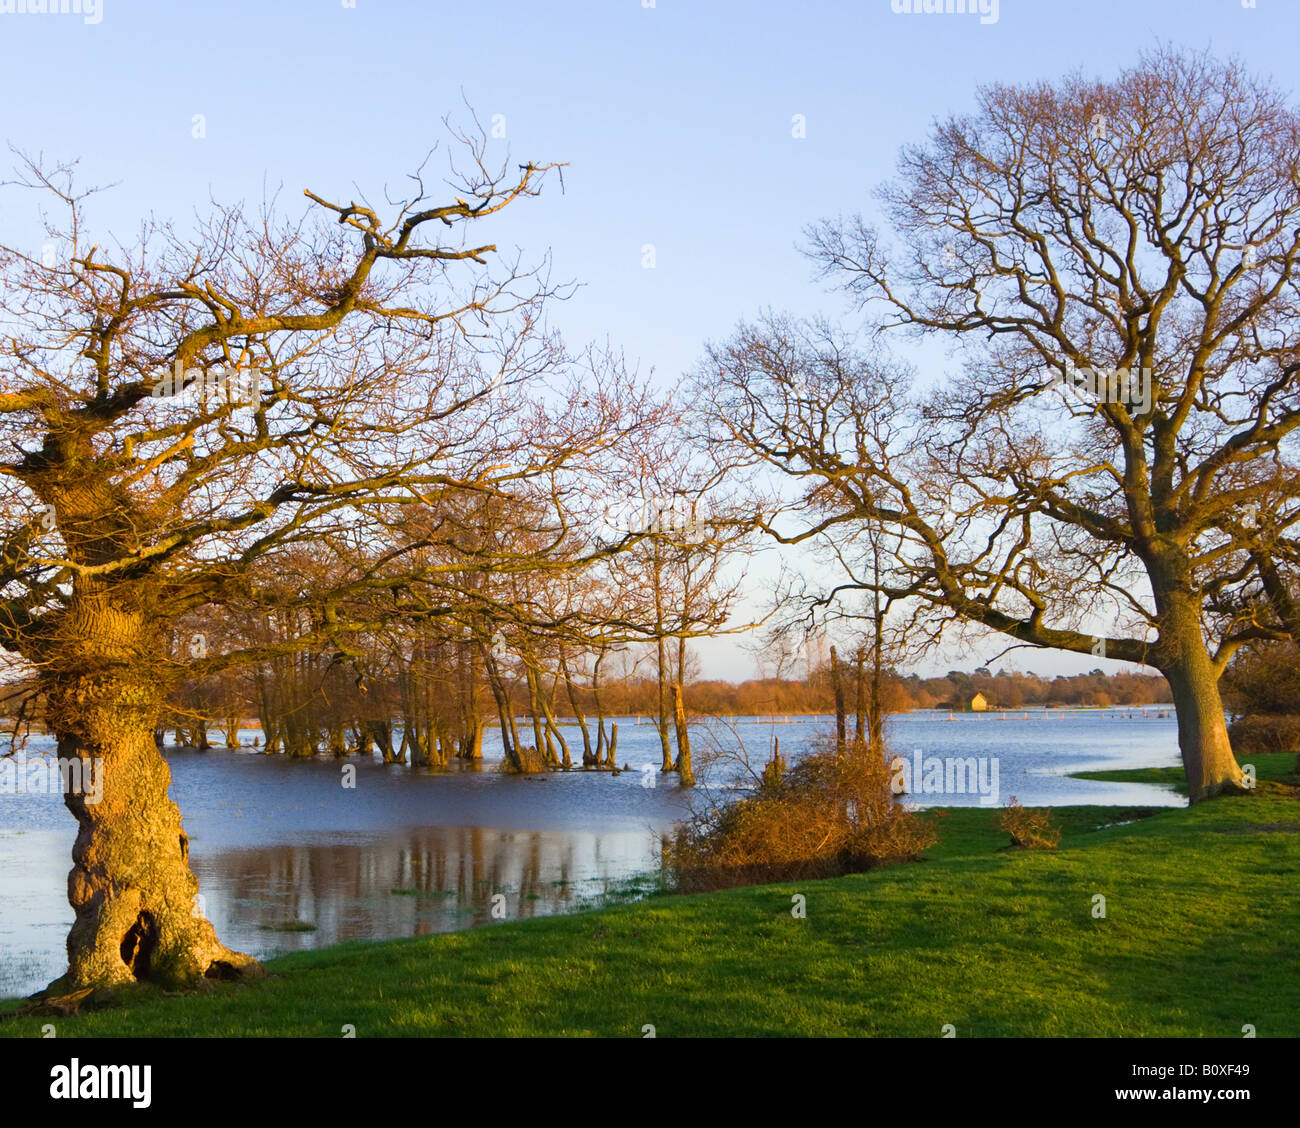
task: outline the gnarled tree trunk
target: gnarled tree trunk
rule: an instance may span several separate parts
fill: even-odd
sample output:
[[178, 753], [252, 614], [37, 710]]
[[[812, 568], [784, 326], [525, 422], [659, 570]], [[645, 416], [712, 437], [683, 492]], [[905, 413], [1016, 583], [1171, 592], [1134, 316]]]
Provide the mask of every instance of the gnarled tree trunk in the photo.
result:
[[76, 917], [67, 939], [69, 970], [53, 987], [68, 989], [148, 980], [174, 988], [261, 971], [257, 961], [221, 945], [211, 923], [203, 916], [179, 809], [168, 796], [170, 771], [153, 738], [164, 695], [154, 667], [154, 637], [141, 619], [111, 607], [106, 599], [70, 615], [60, 644], [63, 660], [47, 674], [43, 684], [51, 729], [56, 733], [60, 760], [81, 760], [82, 779], [96, 780], [96, 785], [67, 793], [65, 803], [79, 823], [67, 892]]

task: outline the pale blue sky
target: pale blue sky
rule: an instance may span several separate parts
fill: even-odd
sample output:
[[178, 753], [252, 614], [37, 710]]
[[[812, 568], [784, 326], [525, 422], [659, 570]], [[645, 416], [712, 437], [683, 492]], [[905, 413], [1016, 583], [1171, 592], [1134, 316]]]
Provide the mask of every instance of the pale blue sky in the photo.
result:
[[[147, 212], [184, 221], [209, 198], [258, 202], [266, 183], [295, 208], [305, 186], [329, 197], [351, 196], [354, 181], [378, 199], [384, 182], [397, 186], [433, 143], [445, 140], [444, 114], [464, 115], [461, 90], [486, 124], [502, 113], [513, 160], [568, 161], [563, 196], [556, 181], [503, 224], [496, 237], [536, 254], [552, 249], [557, 277], [579, 279], [584, 287], [551, 317], [573, 343], [608, 338], [642, 366], [672, 379], [695, 362], [706, 339], [719, 338], [764, 306], [839, 314], [842, 305], [819, 288], [797, 247], [804, 224], [868, 205], [868, 189], [890, 174], [900, 145], [922, 138], [931, 119], [967, 107], [981, 82], [1053, 78], [1077, 68], [1106, 77], [1159, 41], [1235, 55], [1289, 89], [1297, 45], [1297, 0], [1151, 0], [1001, 0], [995, 24], [973, 15], [895, 14], [889, 0], [829, 0], [801, 4], [727, 0], [521, 0], [459, 5], [396, 0], [292, 0], [198, 3], [104, 0], [100, 23], [72, 14], [8, 13], [15, 0], [0, 0], [0, 69], [7, 94], [2, 139], [22, 149], [80, 161], [85, 183], [121, 182], [91, 210], [92, 221], [127, 237]], [[1097, 660], [1021, 653], [1017, 664], [1042, 671], [1093, 667]], [[746, 676], [752, 661], [728, 646], [709, 663], [719, 674]], [[31, 235], [23, 218], [0, 210], [0, 239], [21, 241]], [[191, 137], [194, 114], [205, 115], [206, 138]], [[654, 244], [657, 267], [642, 268], [642, 247]], [[806, 119], [806, 138], [792, 137], [793, 115]]]

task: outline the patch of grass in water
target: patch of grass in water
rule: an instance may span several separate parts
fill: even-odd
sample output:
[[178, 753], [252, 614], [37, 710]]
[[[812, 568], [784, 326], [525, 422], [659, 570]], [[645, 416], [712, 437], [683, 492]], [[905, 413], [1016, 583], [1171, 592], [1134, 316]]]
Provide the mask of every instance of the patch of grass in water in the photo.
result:
[[[1180, 765], [1169, 767], [1120, 769], [1072, 772], [1070, 776], [1074, 778], [1113, 782], [1145, 783], [1168, 786], [1181, 795], [1187, 795], [1185, 770]], [[1300, 782], [1295, 771], [1295, 754], [1290, 752], [1241, 754], [1238, 758], [1240, 764], [1252, 766], [1257, 781], [1276, 782], [1294, 785]]]
[[284, 933], [300, 933], [316, 931], [317, 927], [314, 923], [297, 920], [275, 922], [258, 924], [259, 930]]

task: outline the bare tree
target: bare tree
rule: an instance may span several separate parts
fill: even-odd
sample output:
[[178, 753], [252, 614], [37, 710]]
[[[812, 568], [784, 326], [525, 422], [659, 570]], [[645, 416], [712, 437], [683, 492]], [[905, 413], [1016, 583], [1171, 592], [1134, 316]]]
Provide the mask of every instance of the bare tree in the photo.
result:
[[[954, 340], [967, 349], [964, 373], [910, 405], [904, 378], [863, 353], [845, 354], [826, 339], [793, 341], [788, 323], [740, 333], [730, 347], [713, 351], [710, 374], [725, 378], [714, 416], [739, 448], [807, 484], [809, 526], [782, 539], [801, 539], [846, 524], [886, 525], [902, 537], [895, 575], [882, 585], [891, 597], [918, 600], [936, 615], [994, 629], [1022, 642], [1152, 665], [1167, 677], [1177, 706], [1180, 745], [1193, 801], [1238, 788], [1242, 776], [1229, 747], [1217, 679], [1236, 649], [1250, 640], [1290, 638], [1298, 622], [1270, 568], [1296, 555], [1290, 531], [1300, 515], [1292, 436], [1299, 422], [1296, 265], [1300, 257], [1300, 120], [1279, 94], [1232, 64], [1162, 50], [1108, 84], [1073, 77], [1058, 85], [984, 88], [975, 113], [941, 122], [927, 143], [904, 150], [899, 178], [881, 196], [903, 247], [894, 252], [863, 219], [824, 222], [811, 231], [813, 256], [886, 326]], [[900, 417], [893, 442], [881, 443], [864, 423], [862, 388], [890, 397]], [[820, 392], [803, 404], [797, 390], [807, 368]]]
[[[718, 490], [720, 476], [683, 437], [670, 435], [670, 442], [644, 448], [632, 480], [637, 485], [621, 505], [623, 527], [645, 539], [620, 557], [613, 569], [621, 581], [626, 617], [645, 623], [652, 641], [657, 687], [655, 723], [660, 741], [662, 773], [677, 772], [682, 786], [694, 785], [684, 691], [689, 665], [689, 639], [747, 630], [753, 625], [727, 625], [745, 577], [741, 559], [754, 531], [735, 519], [731, 500]], [[674, 734], [678, 745], [675, 757], [671, 746]]]
[[[167, 651], [164, 641], [186, 614], [210, 605], [251, 601], [254, 566], [304, 544], [363, 541], [379, 548], [312, 597], [313, 614], [290, 645], [348, 657], [369, 593], [395, 592], [386, 616], [469, 614], [489, 602], [460, 583], [467, 571], [535, 566], [508, 550], [504, 559], [462, 548], [458, 562], [424, 552], [423, 539], [393, 534], [414, 506], [441, 511], [445, 497], [563, 498], [565, 477], [587, 478], [639, 400], [634, 388], [565, 384], [568, 357], [539, 317], [554, 289], [542, 268], [497, 267], [493, 243], [466, 237], [503, 209], [540, 192], [549, 165], [486, 165], [482, 135], [461, 136], [468, 161], [437, 202], [417, 172], [406, 200], [333, 202], [314, 193], [300, 218], [219, 206], [191, 235], [151, 222], [134, 245], [108, 247], [87, 237], [84, 204], [69, 168], [26, 162], [16, 186], [33, 190], [64, 217], [49, 221], [50, 256], [0, 248], [3, 370], [0, 379], [4, 535], [0, 643], [34, 668], [61, 759], [103, 760], [103, 801], [66, 797], [79, 826], [68, 889], [76, 918], [69, 935], [66, 986], [110, 985], [138, 978], [174, 985], [255, 971], [257, 962], [224, 946], [198, 910], [186, 839], [154, 735], [169, 685], [282, 651], [287, 641], [226, 653], [207, 643]], [[438, 534], [440, 551], [456, 553], [455, 514]], [[562, 540], [570, 518], [555, 499], [549, 520]]]

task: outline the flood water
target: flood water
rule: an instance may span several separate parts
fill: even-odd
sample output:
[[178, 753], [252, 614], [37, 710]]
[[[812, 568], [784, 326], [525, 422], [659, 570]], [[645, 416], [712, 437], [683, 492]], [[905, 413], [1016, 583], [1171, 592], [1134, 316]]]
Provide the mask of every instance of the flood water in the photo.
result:
[[[662, 835], [688, 811], [688, 803], [743, 793], [746, 776], [734, 757], [740, 740], [756, 770], [768, 756], [774, 736], [789, 758], [829, 727], [826, 719], [771, 723], [753, 718], [691, 727], [700, 785], [693, 796], [653, 771], [661, 753], [653, 727], [621, 719], [617, 760], [631, 769], [616, 775], [576, 771], [523, 778], [501, 775], [495, 730], [487, 730], [482, 768], [429, 773], [350, 759], [356, 787], [344, 788], [340, 762], [329, 758], [297, 763], [253, 750], [166, 751], [173, 778], [171, 794], [182, 810], [205, 912], [228, 945], [262, 956], [356, 939], [394, 938], [469, 928], [499, 920], [570, 911], [639, 896], [654, 884]], [[917, 749], [926, 757], [977, 757], [996, 763], [999, 805], [1014, 794], [1023, 805], [1182, 805], [1185, 801], [1168, 788], [1068, 779], [1068, 771], [1177, 765], [1176, 726], [1169, 706], [1130, 709], [1019, 711], [1009, 714], [912, 713], [889, 717], [886, 734], [891, 749], [911, 764]], [[37, 792], [27, 783], [0, 789], [0, 996], [30, 993], [64, 971], [64, 939], [72, 918], [65, 892], [75, 825], [59, 794]], [[976, 805], [976, 794], [917, 795], [916, 805]], [[27, 755], [48, 751], [52, 742], [34, 735]], [[566, 728], [566, 737], [580, 759], [581, 736]]]

